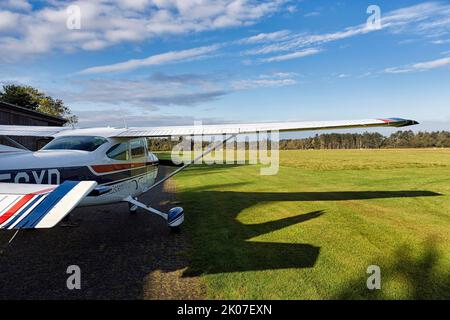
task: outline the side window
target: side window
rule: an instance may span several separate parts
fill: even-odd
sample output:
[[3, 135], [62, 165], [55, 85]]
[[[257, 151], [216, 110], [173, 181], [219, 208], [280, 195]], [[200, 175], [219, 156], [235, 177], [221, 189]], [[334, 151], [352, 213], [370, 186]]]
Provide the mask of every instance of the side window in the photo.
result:
[[140, 139], [141, 140], [137, 140], [131, 141], [131, 155], [133, 159], [137, 158], [141, 158], [145, 156], [145, 145], [144, 140]]
[[107, 151], [106, 155], [110, 158], [116, 160], [129, 160], [129, 154], [128, 143], [120, 143], [113, 146]]

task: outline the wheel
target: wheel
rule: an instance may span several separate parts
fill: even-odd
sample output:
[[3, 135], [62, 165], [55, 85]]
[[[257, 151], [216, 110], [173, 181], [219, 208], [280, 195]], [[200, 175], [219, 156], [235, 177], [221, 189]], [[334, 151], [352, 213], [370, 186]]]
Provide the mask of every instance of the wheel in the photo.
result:
[[175, 208], [170, 209], [168, 213], [167, 220], [168, 226], [171, 228], [175, 228], [181, 226], [181, 225], [184, 221], [184, 212], [183, 208], [179, 207], [175, 207]]

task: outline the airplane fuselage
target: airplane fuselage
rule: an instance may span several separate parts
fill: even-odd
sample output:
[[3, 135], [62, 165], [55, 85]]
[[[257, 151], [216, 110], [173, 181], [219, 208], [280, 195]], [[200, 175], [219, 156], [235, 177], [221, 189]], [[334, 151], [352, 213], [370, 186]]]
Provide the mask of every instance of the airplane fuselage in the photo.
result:
[[[112, 190], [99, 196], [87, 196], [79, 206], [106, 204], [120, 202], [128, 196], [136, 197], [147, 191], [155, 181], [158, 169], [158, 159], [154, 154], [148, 151], [146, 138], [128, 139], [122, 139], [93, 136], [78, 136], [72, 138], [80, 141], [79, 145], [71, 146], [71, 137], [62, 137], [61, 142], [58, 146], [58, 137], [49, 144], [50, 148], [32, 152], [10, 152], [0, 155], [0, 182], [39, 184], [51, 184], [58, 185], [66, 181], [96, 181], [99, 186], [108, 186]], [[96, 138], [96, 145], [89, 142], [91, 138]], [[84, 148], [89, 150], [76, 150]], [[88, 141], [83, 145], [84, 140]]]

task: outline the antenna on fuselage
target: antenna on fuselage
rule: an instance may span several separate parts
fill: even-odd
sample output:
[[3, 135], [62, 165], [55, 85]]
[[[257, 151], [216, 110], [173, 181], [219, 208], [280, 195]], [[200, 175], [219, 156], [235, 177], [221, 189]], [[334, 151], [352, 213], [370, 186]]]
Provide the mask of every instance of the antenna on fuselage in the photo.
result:
[[[123, 119], [124, 128], [127, 129], [128, 129], [128, 127], [125, 116], [123, 116], [122, 121]], [[124, 115], [127, 113], [123, 112], [122, 108], [120, 107], [121, 114]]]

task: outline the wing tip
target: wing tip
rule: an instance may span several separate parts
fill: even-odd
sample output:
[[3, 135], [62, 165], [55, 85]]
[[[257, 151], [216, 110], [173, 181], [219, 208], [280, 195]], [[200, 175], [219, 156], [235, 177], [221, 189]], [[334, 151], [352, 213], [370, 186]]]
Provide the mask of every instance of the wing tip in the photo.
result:
[[395, 127], [405, 127], [410, 126], [417, 125], [421, 124], [419, 122], [415, 120], [411, 120], [402, 118], [388, 118], [384, 119], [379, 119], [382, 121], [386, 123], [387, 125]]

